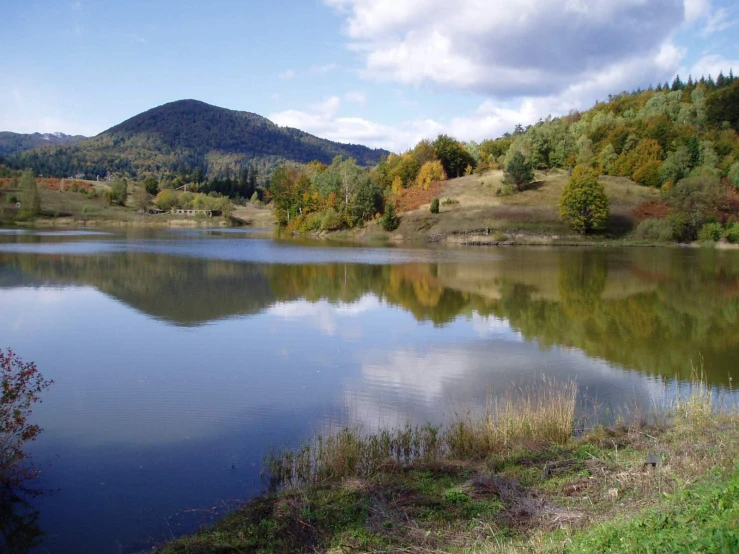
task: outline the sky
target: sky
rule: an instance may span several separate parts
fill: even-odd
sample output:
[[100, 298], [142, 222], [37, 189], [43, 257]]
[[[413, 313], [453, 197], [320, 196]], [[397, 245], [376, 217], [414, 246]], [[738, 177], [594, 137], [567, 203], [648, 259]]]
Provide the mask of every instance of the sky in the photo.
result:
[[682, 77], [739, 72], [739, 3], [734, 0], [215, 0], [0, 0], [0, 130], [19, 132], [59, 132], [92, 136], [141, 112], [178, 99], [192, 98], [230, 109], [259, 113], [279, 124], [297, 128], [331, 140], [404, 151], [421, 139], [444, 132], [464, 141], [498, 137], [516, 126], [586, 108], [612, 94]]

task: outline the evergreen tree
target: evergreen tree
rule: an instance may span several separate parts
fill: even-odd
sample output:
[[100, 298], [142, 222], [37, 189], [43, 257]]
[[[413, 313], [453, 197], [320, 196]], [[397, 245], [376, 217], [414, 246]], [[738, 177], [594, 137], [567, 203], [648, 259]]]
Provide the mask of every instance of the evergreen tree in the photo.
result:
[[512, 156], [505, 169], [505, 177], [514, 184], [519, 190], [523, 190], [534, 178], [534, 173], [531, 165], [520, 151], [516, 151]]

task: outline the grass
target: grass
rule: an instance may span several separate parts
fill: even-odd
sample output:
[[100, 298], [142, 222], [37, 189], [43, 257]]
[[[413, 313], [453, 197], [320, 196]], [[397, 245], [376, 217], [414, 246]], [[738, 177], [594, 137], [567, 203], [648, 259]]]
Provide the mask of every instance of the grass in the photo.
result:
[[534, 389], [513, 389], [500, 400], [490, 399], [482, 415], [465, 414], [447, 428], [412, 427], [368, 433], [346, 428], [301, 446], [300, 450], [274, 452], [265, 467], [280, 490], [255, 499], [214, 526], [159, 547], [161, 553], [250, 552], [457, 552], [461, 553], [670, 552], [733, 552], [739, 547], [737, 526], [739, 505], [739, 415], [735, 407], [719, 404], [704, 382], [697, 381], [647, 426], [641, 416], [612, 427], [594, 427], [580, 437], [573, 437], [575, 385], [544, 380]]
[[[479, 175], [472, 175], [433, 184], [433, 190], [406, 190], [400, 195], [399, 208], [401, 219], [400, 228], [390, 235], [393, 240], [423, 242], [427, 241], [472, 244], [516, 243], [521, 244], [577, 244], [618, 240], [623, 241], [635, 225], [633, 211], [639, 204], [659, 198], [659, 192], [655, 189], [640, 186], [625, 178], [605, 176], [601, 178], [611, 203], [611, 218], [608, 231], [600, 235], [583, 237], [572, 232], [559, 218], [559, 199], [569, 178], [565, 171], [538, 172], [534, 183], [525, 191], [503, 196], [496, 195], [496, 191], [504, 187], [502, 170], [492, 170]], [[370, 239], [382, 233], [376, 225], [371, 224], [358, 233], [361, 238]], [[436, 197], [441, 199], [439, 215], [429, 214], [429, 203]]]

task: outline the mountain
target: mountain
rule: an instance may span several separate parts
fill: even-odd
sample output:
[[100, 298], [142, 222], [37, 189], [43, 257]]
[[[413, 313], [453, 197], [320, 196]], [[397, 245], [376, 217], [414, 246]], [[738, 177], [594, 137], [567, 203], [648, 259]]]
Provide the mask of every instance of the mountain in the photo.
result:
[[0, 156], [11, 156], [29, 150], [45, 146], [54, 145], [72, 145], [88, 138], [80, 135], [73, 136], [62, 133], [44, 133], [22, 134], [10, 132], [0, 132]]
[[31, 150], [10, 158], [11, 165], [34, 168], [39, 174], [63, 177], [83, 173], [90, 178], [112, 172], [124, 173], [139, 178], [147, 172], [159, 173], [180, 171], [191, 172], [199, 168], [207, 175], [216, 176], [228, 170], [234, 171], [247, 164], [257, 167], [262, 175], [287, 160], [306, 164], [314, 159], [328, 164], [337, 155], [354, 158], [362, 165], [373, 165], [389, 152], [358, 145], [338, 143], [316, 137], [296, 129], [279, 126], [257, 114], [225, 109], [194, 100], [181, 100], [154, 108], [125, 121], [92, 138], [71, 146], [53, 146]]

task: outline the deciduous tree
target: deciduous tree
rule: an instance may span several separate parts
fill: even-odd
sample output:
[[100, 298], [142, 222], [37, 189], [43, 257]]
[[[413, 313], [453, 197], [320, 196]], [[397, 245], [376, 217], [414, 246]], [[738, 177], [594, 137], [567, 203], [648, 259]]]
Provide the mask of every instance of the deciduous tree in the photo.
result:
[[572, 176], [565, 188], [560, 199], [560, 216], [562, 220], [568, 223], [578, 232], [582, 234], [605, 228], [609, 217], [609, 201], [603, 186], [598, 180], [598, 174], [593, 170], [583, 166], [575, 166]]

